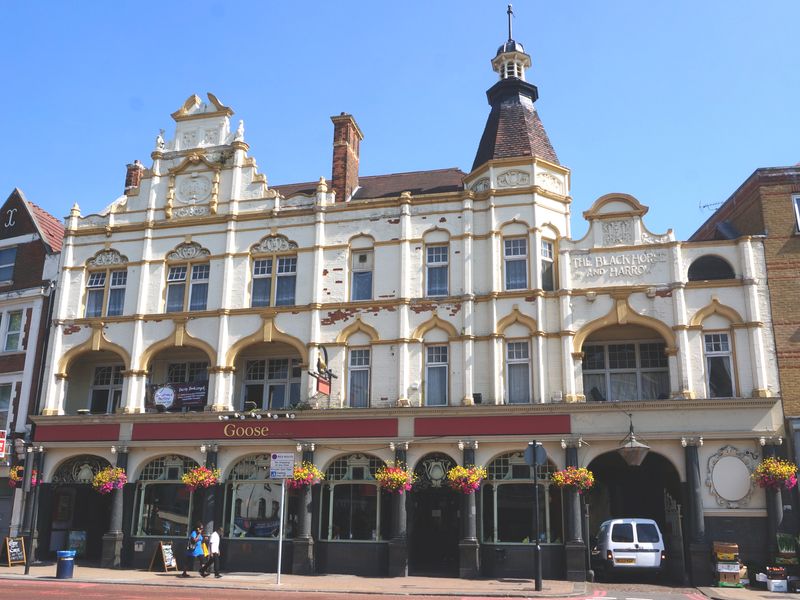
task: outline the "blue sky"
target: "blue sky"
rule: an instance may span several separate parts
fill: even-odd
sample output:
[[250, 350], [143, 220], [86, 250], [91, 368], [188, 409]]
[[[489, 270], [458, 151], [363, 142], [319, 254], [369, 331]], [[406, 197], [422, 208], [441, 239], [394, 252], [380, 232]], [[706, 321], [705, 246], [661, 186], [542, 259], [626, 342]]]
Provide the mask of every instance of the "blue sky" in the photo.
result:
[[[4, 143], [0, 145], [0, 196], [19, 186], [31, 200], [62, 218], [77, 201], [85, 214], [99, 210], [122, 193], [126, 164], [138, 158], [147, 165], [158, 129], [174, 130], [170, 115], [192, 93], [212, 92], [244, 119], [250, 152], [272, 184], [315, 180], [331, 173], [331, 115], [352, 112], [366, 136], [360, 151], [362, 175], [454, 167], [469, 170], [489, 111], [484, 92], [496, 81], [489, 62], [506, 36], [506, 2], [493, 0], [409, 0], [399, 3], [354, 0], [290, 2], [138, 2], [37, 2], [0, 4], [4, 35], [0, 39], [0, 111]], [[534, 62], [527, 79], [539, 87], [538, 111], [562, 163], [572, 169], [573, 235], [581, 235], [586, 228], [580, 215], [597, 197], [610, 192], [629, 192], [651, 208], [645, 223], [658, 233], [672, 226], [680, 239], [689, 236], [711, 213], [699, 206], [722, 202], [758, 167], [800, 163], [800, 52], [797, 42], [800, 3], [795, 1], [745, 2], [740, 0], [590, 1], [531, 2], [515, 2], [514, 38], [523, 43]]]

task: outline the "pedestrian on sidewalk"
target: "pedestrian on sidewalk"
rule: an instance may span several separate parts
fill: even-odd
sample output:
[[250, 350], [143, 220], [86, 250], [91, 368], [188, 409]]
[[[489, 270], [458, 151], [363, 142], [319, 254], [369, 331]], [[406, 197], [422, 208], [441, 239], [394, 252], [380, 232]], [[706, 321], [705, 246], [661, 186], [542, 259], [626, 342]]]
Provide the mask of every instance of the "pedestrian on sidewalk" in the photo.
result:
[[183, 572], [179, 577], [190, 577], [187, 571], [194, 569], [194, 563], [195, 557], [200, 557], [201, 573], [203, 563], [202, 559], [203, 555], [203, 526], [201, 522], [197, 522], [195, 529], [190, 534], [187, 543], [186, 555]]
[[209, 571], [213, 564], [214, 574], [215, 578], [221, 578], [222, 576], [219, 571], [220, 557], [220, 547], [221, 537], [223, 533], [223, 527], [220, 526], [215, 530], [212, 533], [209, 540], [210, 546], [210, 555], [207, 561], [200, 571], [201, 575], [204, 577], [210, 575]]

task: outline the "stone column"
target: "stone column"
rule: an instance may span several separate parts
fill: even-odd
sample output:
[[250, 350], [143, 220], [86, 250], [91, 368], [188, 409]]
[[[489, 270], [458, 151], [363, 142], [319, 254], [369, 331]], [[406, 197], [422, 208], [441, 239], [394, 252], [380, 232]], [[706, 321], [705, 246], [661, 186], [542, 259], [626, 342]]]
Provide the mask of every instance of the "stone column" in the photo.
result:
[[[577, 489], [570, 486], [563, 489], [565, 504], [565, 545], [566, 573], [568, 581], [585, 581], [587, 573], [586, 556], [586, 548], [582, 537], [581, 510], [580, 498]], [[578, 452], [575, 443], [569, 442], [566, 451], [566, 466], [578, 467]]]
[[[111, 492], [112, 497], [110, 523], [108, 532], [103, 535], [101, 565], [104, 568], [121, 568], [121, 556], [124, 537], [122, 525], [123, 523], [123, 513], [124, 489], [118, 489]], [[128, 453], [127, 448], [120, 448], [116, 454], [116, 466], [127, 471], [128, 457]]]
[[[461, 518], [461, 539], [459, 543], [459, 578], [477, 578], [480, 573], [480, 548], [477, 537], [476, 528], [476, 502], [475, 493], [462, 495]], [[468, 442], [463, 451], [463, 463], [464, 467], [475, 466], [475, 451], [478, 442]]]
[[[391, 538], [389, 542], [389, 577], [403, 577], [408, 576], [407, 514], [406, 503], [407, 493], [392, 495], [392, 525]], [[400, 443], [395, 446], [395, 464], [407, 466], [407, 443]]]
[[698, 447], [702, 445], [702, 439], [691, 439], [683, 438], [682, 443], [685, 447], [689, 528], [689, 555], [692, 586], [711, 585], [711, 576], [710, 547], [706, 540], [702, 494], [702, 480], [700, 471]]
[[[300, 489], [300, 500], [298, 516], [297, 531], [293, 543], [292, 575], [309, 575], [315, 573], [314, 542], [311, 532], [312, 516], [312, 486], [306, 486]], [[302, 462], [314, 463], [314, 444], [303, 444]]]
[[[777, 553], [777, 534], [783, 515], [783, 508], [782, 495], [780, 490], [766, 489], [767, 529], [767, 542], [766, 549], [768, 558], [773, 559]], [[764, 458], [777, 457], [777, 445], [768, 440], [763, 445], [762, 453]]]

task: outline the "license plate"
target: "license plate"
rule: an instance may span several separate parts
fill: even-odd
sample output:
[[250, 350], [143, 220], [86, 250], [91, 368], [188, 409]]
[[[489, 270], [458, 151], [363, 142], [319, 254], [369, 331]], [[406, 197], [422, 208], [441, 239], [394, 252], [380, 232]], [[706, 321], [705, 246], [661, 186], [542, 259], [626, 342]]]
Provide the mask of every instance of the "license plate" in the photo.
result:
[[631, 564], [635, 563], [635, 558], [614, 558], [615, 562], [619, 564]]

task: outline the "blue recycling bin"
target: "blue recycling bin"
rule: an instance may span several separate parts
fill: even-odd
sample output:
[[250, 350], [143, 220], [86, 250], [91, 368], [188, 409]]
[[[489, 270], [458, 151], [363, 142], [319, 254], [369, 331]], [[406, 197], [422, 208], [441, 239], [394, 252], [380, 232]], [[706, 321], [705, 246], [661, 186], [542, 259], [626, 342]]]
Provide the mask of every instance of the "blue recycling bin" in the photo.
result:
[[56, 579], [66, 579], [73, 578], [74, 565], [74, 561], [76, 554], [76, 550], [67, 550], [63, 551], [57, 551], [57, 564]]

